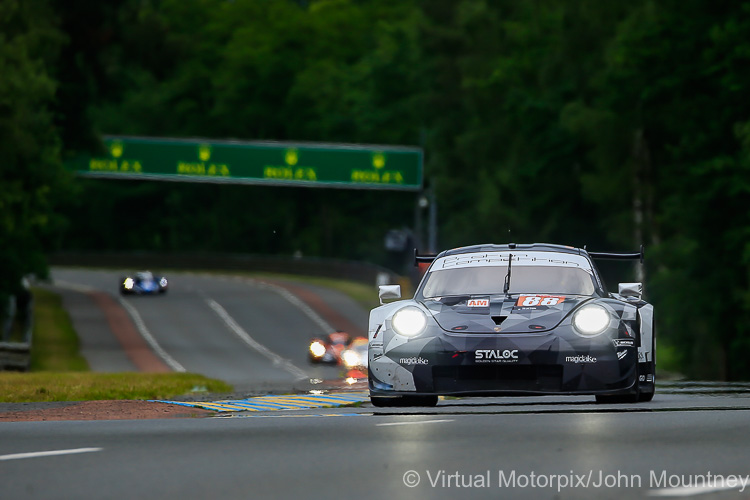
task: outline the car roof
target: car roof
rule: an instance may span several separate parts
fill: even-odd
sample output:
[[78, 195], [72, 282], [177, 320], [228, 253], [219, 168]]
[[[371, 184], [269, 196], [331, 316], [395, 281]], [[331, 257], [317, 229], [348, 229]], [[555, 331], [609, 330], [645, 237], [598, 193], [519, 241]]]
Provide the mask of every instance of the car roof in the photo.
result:
[[475, 253], [494, 252], [538, 252], [561, 253], [579, 256], [587, 261], [590, 267], [587, 271], [592, 273], [594, 278], [597, 289], [606, 295], [606, 288], [591, 257], [586, 250], [570, 246], [545, 243], [517, 244], [512, 243], [506, 244], [481, 244], [462, 247], [446, 250], [440, 253], [435, 257], [433, 262], [446, 257]]
[[582, 249], [568, 246], [544, 243], [520, 244], [510, 243], [508, 244], [481, 244], [450, 249], [440, 253], [437, 257], [442, 257], [467, 253], [509, 251], [517, 250], [524, 251], [543, 251], [574, 254], [579, 255], [587, 255], [586, 251]]

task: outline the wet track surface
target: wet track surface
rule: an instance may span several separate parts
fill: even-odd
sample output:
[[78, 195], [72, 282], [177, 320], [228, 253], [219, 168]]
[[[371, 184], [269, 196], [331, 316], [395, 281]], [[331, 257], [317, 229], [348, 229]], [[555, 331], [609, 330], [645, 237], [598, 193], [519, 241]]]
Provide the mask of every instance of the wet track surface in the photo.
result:
[[[749, 498], [750, 492], [738, 481], [748, 481], [750, 445], [750, 394], [710, 395], [660, 392], [652, 403], [620, 406], [597, 405], [588, 398], [471, 398], [443, 400], [436, 408], [376, 409], [366, 403], [359, 407], [219, 413], [213, 418], [137, 421], [61, 422], [13, 422], [0, 424], [0, 471], [5, 479], [3, 498], [331, 498], [456, 498], [642, 498], [660, 496], [710, 498]], [[72, 454], [13, 458], [13, 454], [62, 450]]]
[[[135, 367], [122, 350], [120, 345], [106, 327], [106, 321], [86, 292], [102, 290], [130, 308], [142, 321], [142, 325], [166, 355], [187, 371], [227, 381], [239, 391], [255, 391], [291, 389], [311, 379], [322, 380], [339, 378], [340, 368], [324, 365], [309, 365], [307, 358], [307, 345], [310, 339], [341, 327], [333, 320], [322, 317], [280, 286], [259, 282], [255, 280], [203, 274], [167, 273], [171, 285], [167, 294], [152, 296], [118, 296], [118, 285], [122, 272], [73, 269], [54, 269], [52, 274], [57, 290], [62, 293], [65, 307], [69, 309], [75, 327], [81, 339], [82, 351], [95, 371], [134, 371]], [[358, 326], [362, 329], [353, 333], [365, 334], [368, 313], [349, 298], [333, 290], [307, 285], [295, 285], [311, 291], [322, 298], [339, 313], [339, 322]]]
[[[596, 405], [592, 397], [476, 398], [442, 399], [436, 408], [375, 408], [366, 402], [354, 407], [217, 412], [215, 417], [193, 419], [75, 422], [9, 422], [0, 424], [0, 477], [3, 483], [1, 498], [350, 498], [649, 498], [653, 497], [750, 498], [750, 385], [738, 384], [662, 382], [652, 402], [632, 405]], [[171, 290], [169, 296], [129, 298], [163, 348], [188, 369], [229, 380], [261, 375], [268, 384], [294, 384], [294, 375], [240, 342], [208, 305], [203, 294], [218, 303], [263, 345], [307, 373], [327, 377], [338, 369], [306, 365], [303, 346], [317, 326], [306, 314], [294, 312], [279, 294], [260, 293], [247, 283], [186, 276], [183, 291]], [[188, 316], [178, 325], [160, 327], [167, 312]], [[220, 366], [226, 352], [237, 351]], [[101, 284], [113, 287], [104, 275]]]

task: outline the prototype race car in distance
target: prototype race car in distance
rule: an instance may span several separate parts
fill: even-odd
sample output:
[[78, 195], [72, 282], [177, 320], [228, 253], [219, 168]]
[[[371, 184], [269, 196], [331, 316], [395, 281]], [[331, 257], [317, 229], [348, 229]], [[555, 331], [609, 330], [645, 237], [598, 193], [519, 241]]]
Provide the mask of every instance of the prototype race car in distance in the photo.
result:
[[[594, 395], [599, 403], [629, 403], [651, 401], [655, 388], [653, 306], [642, 300], [642, 283], [619, 283], [619, 294], [608, 293], [592, 259], [643, 259], [643, 251], [631, 254], [596, 253], [577, 248], [548, 244], [472, 246], [445, 251], [436, 256], [415, 256], [415, 261], [432, 262], [412, 299], [392, 302], [371, 310], [369, 322], [369, 358], [368, 379], [371, 400], [375, 406], [433, 406], [441, 395]], [[401, 298], [398, 284], [378, 287], [380, 299]]]
[[320, 338], [313, 338], [310, 343], [308, 352], [309, 354], [309, 361], [312, 363], [341, 364], [341, 353], [348, 348], [352, 341], [351, 337], [347, 332], [337, 331]]
[[122, 295], [135, 294], [162, 294], [167, 292], [168, 286], [168, 280], [162, 276], [156, 277], [149, 271], [138, 272], [131, 276], [123, 277], [120, 282], [120, 292]]

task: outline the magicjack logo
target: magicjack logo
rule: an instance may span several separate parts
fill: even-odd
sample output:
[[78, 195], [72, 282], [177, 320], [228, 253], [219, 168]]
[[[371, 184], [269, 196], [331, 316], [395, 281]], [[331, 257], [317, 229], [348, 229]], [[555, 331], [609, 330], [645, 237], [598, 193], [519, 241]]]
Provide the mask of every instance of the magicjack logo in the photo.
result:
[[569, 362], [577, 364], [586, 363], [597, 363], [597, 358], [589, 355], [581, 356], [570, 356], [566, 357], [566, 362]]
[[403, 365], [425, 365], [429, 364], [429, 360], [419, 357], [411, 357], [409, 358], [401, 358], [399, 359], [399, 363]]

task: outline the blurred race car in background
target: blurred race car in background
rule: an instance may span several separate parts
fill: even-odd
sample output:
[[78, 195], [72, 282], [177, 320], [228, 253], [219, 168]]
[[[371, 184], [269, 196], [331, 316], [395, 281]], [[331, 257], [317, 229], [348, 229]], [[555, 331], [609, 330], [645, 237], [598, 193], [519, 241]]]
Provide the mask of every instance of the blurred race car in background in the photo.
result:
[[[341, 331], [337, 331], [322, 337], [313, 338], [310, 343], [308, 353], [310, 362], [337, 365], [342, 364], [348, 367], [361, 366], [362, 361], [359, 357], [364, 357], [364, 362], [366, 367], [367, 339], [363, 337], [359, 337], [353, 338], [350, 334]], [[349, 365], [346, 361], [347, 358], [354, 365]], [[364, 351], [361, 345], [364, 343]]]
[[365, 337], [356, 337], [351, 343], [349, 347], [341, 353], [341, 359], [344, 366], [349, 369], [366, 369], [368, 365], [368, 339]]
[[166, 293], [168, 286], [168, 280], [163, 276], [155, 276], [149, 271], [143, 271], [122, 278], [120, 281], [120, 293], [123, 295], [136, 294], [140, 295], [147, 294], [161, 294]]

